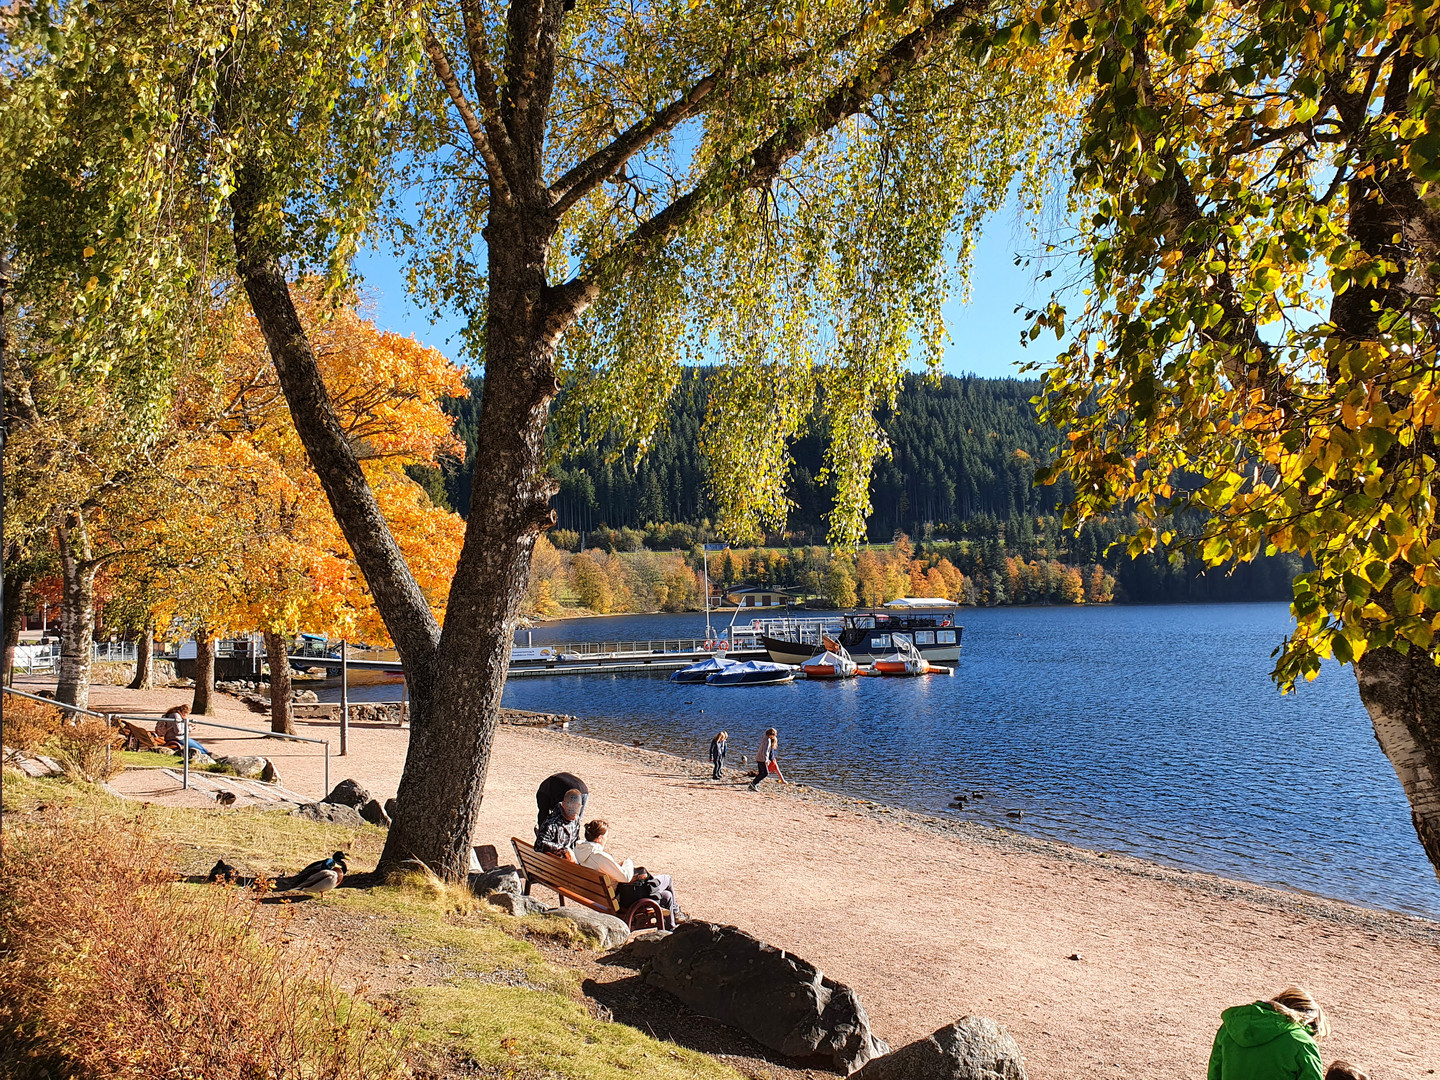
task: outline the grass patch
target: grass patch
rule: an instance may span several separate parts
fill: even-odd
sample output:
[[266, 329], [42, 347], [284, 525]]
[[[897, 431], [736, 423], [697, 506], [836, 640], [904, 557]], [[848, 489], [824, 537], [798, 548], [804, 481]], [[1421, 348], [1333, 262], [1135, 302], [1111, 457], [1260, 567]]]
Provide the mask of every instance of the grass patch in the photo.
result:
[[[571, 921], [538, 916], [517, 920], [474, 898], [467, 889], [421, 874], [404, 874], [371, 889], [338, 889], [317, 902], [337, 930], [381, 925], [385, 941], [377, 965], [416, 958], [439, 961], [453, 976], [436, 985], [404, 986], [377, 1004], [350, 1000], [318, 973], [279, 972], [266, 933], [285, 922], [275, 908], [255, 905], [243, 890], [169, 884], [175, 873], [204, 872], [218, 856], [253, 872], [290, 871], [334, 849], [349, 851], [352, 872], [368, 869], [377, 860], [386, 834], [377, 828], [346, 829], [270, 811], [145, 807], [60, 778], [31, 779], [6, 770], [3, 805], [17, 845], [42, 854], [62, 835], [93, 861], [111, 864], [141, 836], [165, 839], [163, 864], [126, 901], [119, 889], [107, 894], [72, 878], [71, 898], [51, 907], [45, 940], [64, 944], [53, 957], [14, 966], [11, 895], [41, 896], [34, 882], [57, 883], [68, 876], [55, 865], [6, 857], [0, 876], [0, 1022], [45, 1038], [51, 1075], [68, 1075], [54, 1066], [79, 1060], [55, 1055], [57, 1039], [72, 1056], [83, 1036], [112, 1061], [134, 1052], [131, 1025], [143, 1032], [144, 1062], [157, 1063], [162, 1043], [184, 1049], [165, 1058], [165, 1068], [91, 1071], [89, 1075], [150, 1076], [183, 1064], [189, 1075], [246, 1076], [235, 1046], [270, 1046], [269, 1072], [253, 1074], [277, 1080], [387, 1076], [402, 1050], [415, 1073], [428, 1074], [434, 1061], [463, 1061], [483, 1075], [581, 1080], [740, 1080], [740, 1074], [715, 1059], [590, 1015], [578, 972], [547, 959], [531, 939], [583, 943], [583, 932]], [[220, 1037], [203, 1025], [193, 1033], [175, 1018], [229, 1007], [224, 996], [246, 1010], [244, 1033]], [[260, 990], [283, 977], [293, 1006], [288, 1028], [252, 1002]], [[238, 965], [237, 955], [258, 957], [266, 974], [193, 974], [217, 950]], [[130, 998], [165, 1004], [167, 1020], [131, 1016]], [[216, 945], [213, 935], [226, 928], [248, 934], [244, 945]], [[119, 945], [98, 942], [114, 932], [138, 973], [119, 972]], [[38, 963], [62, 964], [62, 975], [41, 979]], [[207, 1040], [230, 1057], [204, 1064]], [[275, 1040], [265, 1027], [312, 1035]], [[142, 975], [165, 983], [149, 989], [130, 985]], [[93, 972], [81, 971], [93, 956], [110, 957]], [[115, 992], [94, 983], [101, 976], [119, 980]], [[172, 938], [192, 943], [182, 952], [165, 943]], [[330, 1056], [292, 1063], [313, 1050]], [[85, 941], [85, 965], [77, 962], [79, 941]], [[111, 1004], [111, 994], [124, 991], [126, 1000]], [[42, 1075], [28, 1066], [14, 1076]], [[174, 930], [155, 937], [161, 921]]]
[[299, 967], [279, 949], [279, 926], [238, 890], [178, 886], [170, 850], [144, 812], [95, 831], [96, 819], [83, 795], [67, 807], [7, 822], [7, 853], [0, 879], [0, 1074], [22, 1080], [61, 1077], [219, 1076], [277, 1080], [390, 1080], [405, 1075], [404, 1038], [375, 1007], [345, 995], [321, 973]]

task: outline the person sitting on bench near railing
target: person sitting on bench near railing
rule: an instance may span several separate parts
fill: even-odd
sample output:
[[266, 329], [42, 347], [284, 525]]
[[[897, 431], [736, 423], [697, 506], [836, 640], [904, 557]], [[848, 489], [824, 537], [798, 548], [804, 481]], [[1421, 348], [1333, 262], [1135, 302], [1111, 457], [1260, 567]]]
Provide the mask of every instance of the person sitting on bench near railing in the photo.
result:
[[609, 829], [608, 821], [596, 819], [585, 825], [585, 840], [577, 844], [574, 851], [576, 860], [580, 865], [597, 871], [617, 882], [616, 896], [621, 905], [627, 907], [643, 899], [653, 899], [665, 910], [665, 929], [673, 930], [677, 921], [681, 918], [675, 899], [672, 880], [669, 875], [651, 874], [643, 867], [635, 867], [632, 860], [628, 858], [621, 864], [603, 848]]
[[583, 811], [584, 801], [581, 792], [572, 788], [564, 796], [541, 821], [535, 831], [535, 850], [542, 852], [575, 861], [573, 850], [580, 836], [580, 816]]
[[[188, 727], [189, 704], [183, 703], [167, 711], [156, 724], [154, 734], [170, 748], [180, 750], [182, 743], [182, 731]], [[192, 739], [186, 739], [189, 748], [203, 753], [209, 753], [201, 744]]]

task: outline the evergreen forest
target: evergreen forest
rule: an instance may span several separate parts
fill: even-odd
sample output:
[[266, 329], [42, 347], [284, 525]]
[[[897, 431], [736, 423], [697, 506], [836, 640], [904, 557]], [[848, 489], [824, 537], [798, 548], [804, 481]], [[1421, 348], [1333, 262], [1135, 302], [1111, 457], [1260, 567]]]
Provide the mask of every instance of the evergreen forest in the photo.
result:
[[[887, 544], [900, 532], [912, 538], [918, 552], [946, 558], [968, 577], [1002, 568], [1005, 559], [1052, 560], [1079, 567], [1101, 565], [1115, 577], [1115, 599], [1130, 602], [1289, 600], [1291, 579], [1304, 565], [1294, 556], [1261, 557], [1253, 562], [1208, 570], [1187, 552], [1156, 550], [1131, 559], [1120, 542], [1136, 524], [1125, 514], [1090, 521], [1076, 534], [1061, 527], [1061, 511], [1073, 495], [1067, 475], [1050, 487], [1034, 485], [1035, 471], [1049, 462], [1058, 433], [1036, 419], [1031, 399], [1041, 390], [1038, 381], [943, 375], [937, 380], [907, 375], [894, 410], [882, 416], [891, 455], [878, 461], [871, 480], [868, 537], [872, 544]], [[643, 457], [607, 438], [561, 457], [555, 469], [560, 489], [553, 501], [558, 521], [551, 537], [561, 548], [620, 551], [688, 549], [711, 536], [708, 529], [714, 513], [699, 436], [705, 419], [709, 368], [686, 370], [673, 400], [668, 424]], [[819, 481], [825, 434], [816, 424], [792, 445], [791, 510], [784, 533], [766, 536], [767, 545], [787, 547], [824, 543], [832, 492]], [[446, 403], [466, 448], [466, 460], [411, 471], [436, 501], [467, 513], [483, 378], [470, 375], [470, 395]], [[758, 578], [741, 584], [792, 585]]]

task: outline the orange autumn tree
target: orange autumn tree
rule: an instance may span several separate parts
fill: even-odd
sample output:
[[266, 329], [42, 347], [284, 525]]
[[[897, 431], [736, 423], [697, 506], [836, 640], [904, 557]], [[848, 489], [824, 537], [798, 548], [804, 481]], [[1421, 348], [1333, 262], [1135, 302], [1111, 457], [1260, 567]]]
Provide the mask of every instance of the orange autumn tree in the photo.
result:
[[[272, 729], [293, 731], [288, 643], [300, 630], [388, 644], [386, 632], [299, 439], [259, 331], [248, 311], [236, 314], [213, 390], [220, 423], [194, 454], [190, 469], [196, 486], [209, 492], [208, 510], [190, 525], [226, 538], [211, 579], [194, 599], [209, 610], [193, 614], [198, 624], [264, 632], [272, 682]], [[352, 296], [333, 306], [312, 285], [295, 288], [301, 317], [311, 337], [340, 426], [362, 465], [387, 523], [404, 552], [429, 603], [441, 620], [465, 525], [457, 515], [435, 504], [405, 472], [406, 465], [436, 466], [442, 458], [464, 452], [441, 401], [467, 393], [461, 372], [441, 353], [402, 336], [381, 331], [357, 312]]]

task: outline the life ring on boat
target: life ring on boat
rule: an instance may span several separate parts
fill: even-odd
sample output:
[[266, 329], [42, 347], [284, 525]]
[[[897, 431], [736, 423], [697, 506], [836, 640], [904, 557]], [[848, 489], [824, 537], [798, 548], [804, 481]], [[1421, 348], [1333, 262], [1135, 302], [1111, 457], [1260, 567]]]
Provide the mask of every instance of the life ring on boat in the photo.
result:
[[718, 651], [727, 651], [730, 647], [729, 641], [723, 639], [718, 641], [716, 646]]

